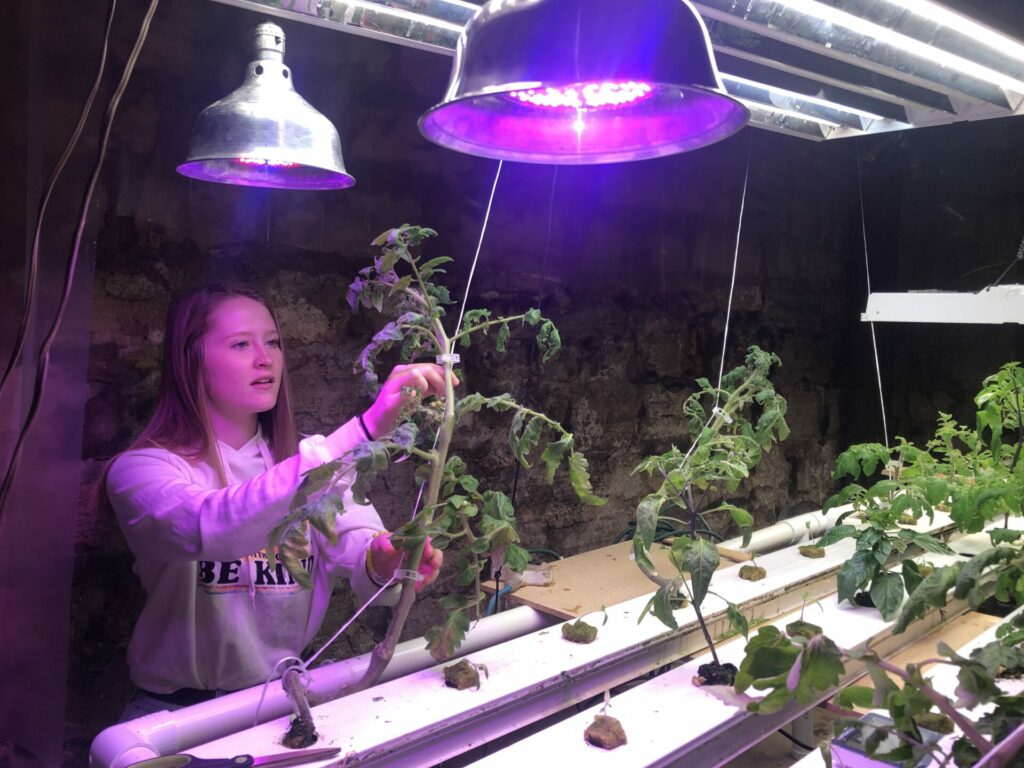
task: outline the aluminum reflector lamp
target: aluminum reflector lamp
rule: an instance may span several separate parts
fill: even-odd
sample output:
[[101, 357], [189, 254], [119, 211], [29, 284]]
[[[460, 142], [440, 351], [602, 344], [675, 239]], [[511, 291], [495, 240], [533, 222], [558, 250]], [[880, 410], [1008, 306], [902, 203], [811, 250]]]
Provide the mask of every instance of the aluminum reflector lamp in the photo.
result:
[[572, 164], [610, 163], [658, 157], [699, 148], [730, 136], [748, 122], [748, 109], [726, 94], [715, 67], [707, 30], [688, 0], [634, 0], [626, 5], [620, 0], [489, 0], [469, 22], [458, 41], [452, 77], [444, 101], [420, 117], [420, 130], [428, 139], [449, 148], [480, 156], [533, 163]]
[[309, 104], [294, 89], [289, 68], [283, 64], [285, 35], [279, 26], [265, 22], [254, 29], [255, 60], [249, 63], [244, 83], [237, 90], [203, 110], [197, 121], [186, 161], [177, 168], [180, 174], [201, 180], [240, 185], [292, 189], [341, 189], [353, 186], [356, 180], [344, 168], [339, 136], [332, 123]]

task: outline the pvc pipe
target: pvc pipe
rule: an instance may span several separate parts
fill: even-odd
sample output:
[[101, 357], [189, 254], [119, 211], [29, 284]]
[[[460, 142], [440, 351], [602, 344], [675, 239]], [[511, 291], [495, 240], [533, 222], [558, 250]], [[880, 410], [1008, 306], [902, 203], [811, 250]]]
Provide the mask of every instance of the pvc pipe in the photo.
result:
[[848, 504], [831, 509], [828, 513], [822, 513], [820, 510], [806, 513], [782, 520], [771, 526], [755, 531], [747, 547], [741, 547], [743, 537], [737, 537], [721, 543], [723, 547], [745, 550], [757, 554], [792, 545], [805, 539], [821, 535], [833, 527], [840, 516], [852, 510], [852, 505]]
[[[281, 687], [279, 679], [266, 686], [260, 685], [174, 711], [162, 711], [107, 728], [94, 738], [90, 753], [90, 766], [97, 768], [124, 768], [142, 760], [178, 753], [192, 747], [285, 715], [292, 711], [291, 703]], [[471, 653], [556, 624], [562, 621], [525, 605], [480, 620], [471, 628], [459, 650], [460, 655]], [[360, 656], [319, 667], [310, 671], [312, 697], [324, 696], [360, 679], [369, 664], [370, 654]], [[438, 662], [426, 651], [424, 638], [416, 638], [396, 645], [394, 657], [383, 673], [380, 683], [433, 666]]]

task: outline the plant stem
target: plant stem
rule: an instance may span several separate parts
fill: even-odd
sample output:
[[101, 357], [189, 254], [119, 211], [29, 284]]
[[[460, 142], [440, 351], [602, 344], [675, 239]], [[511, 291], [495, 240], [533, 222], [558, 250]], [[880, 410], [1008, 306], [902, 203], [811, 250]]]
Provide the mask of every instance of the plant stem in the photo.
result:
[[[367, 670], [359, 681], [340, 690], [334, 697], [338, 697], [369, 688], [376, 683], [392, 658], [404, 626], [416, 597], [415, 580], [404, 580], [399, 599], [384, 637], [373, 650]], [[438, 430], [437, 445], [430, 455], [430, 474], [425, 501], [422, 508], [425, 513], [422, 522], [424, 527], [429, 526], [433, 518], [433, 511], [437, 506], [453, 430], [455, 425], [455, 398], [451, 362], [445, 364], [445, 408]], [[402, 566], [409, 571], [418, 571], [423, 553], [423, 547], [410, 554]], [[447, 353], [451, 347], [439, 320], [434, 319], [437, 342], [443, 353]]]
[[707, 645], [716, 666], [720, 667], [721, 665], [716, 649], [699, 606], [695, 601], [691, 590], [688, 584], [685, 580], [680, 580], [689, 597], [692, 604]]
[[933, 689], [930, 685], [912, 680], [905, 670], [876, 656], [870, 663], [875, 663], [882, 669], [899, 677], [907, 684], [915, 686], [960, 728], [963, 733], [980, 751], [984, 756], [992, 750], [992, 745], [959, 710], [954, 707], [951, 702]]
[[1011, 764], [1012, 760], [1024, 749], [1024, 723], [1015, 729], [1007, 738], [1000, 742], [977, 763], [974, 768], [1002, 768]]
[[453, 347], [457, 344], [457, 342], [477, 331], [496, 325], [506, 324], [515, 320], [520, 320], [525, 317], [525, 313], [523, 314], [500, 318], [501, 319], [487, 321], [467, 328], [459, 333], [450, 340]]

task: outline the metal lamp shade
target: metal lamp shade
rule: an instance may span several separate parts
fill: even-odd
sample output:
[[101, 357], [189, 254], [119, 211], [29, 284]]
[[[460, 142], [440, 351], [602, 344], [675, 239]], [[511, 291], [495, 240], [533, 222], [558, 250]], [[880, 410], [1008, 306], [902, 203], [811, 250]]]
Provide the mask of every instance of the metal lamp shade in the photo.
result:
[[177, 167], [178, 173], [201, 180], [240, 185], [292, 189], [341, 189], [353, 186], [356, 180], [344, 168], [339, 135], [331, 122], [294, 91], [290, 69], [283, 64], [284, 33], [277, 25], [266, 23], [255, 28], [256, 60], [249, 64], [243, 86], [203, 110], [196, 123], [186, 161]]
[[451, 81], [443, 101], [420, 118], [420, 132], [433, 142], [469, 154], [515, 161], [560, 164], [610, 163], [657, 157], [696, 149], [732, 135], [746, 123], [750, 114], [742, 104], [726, 95], [714, 64], [709, 37], [700, 16], [686, 0], [491, 0], [478, 11], [459, 38]]

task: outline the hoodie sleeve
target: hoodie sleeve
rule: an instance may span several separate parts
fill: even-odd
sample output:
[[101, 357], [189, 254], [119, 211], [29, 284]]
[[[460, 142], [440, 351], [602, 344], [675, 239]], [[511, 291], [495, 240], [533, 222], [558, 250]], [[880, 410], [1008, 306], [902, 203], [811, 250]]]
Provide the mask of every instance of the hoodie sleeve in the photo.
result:
[[[106, 483], [108, 496], [129, 545], [136, 557], [160, 561], [203, 560], [225, 561], [238, 558], [264, 548], [270, 531], [287, 512], [288, 505], [304, 473], [334, 458], [327, 450], [322, 436], [313, 436], [300, 441], [298, 454], [247, 480], [224, 488], [212, 488], [188, 462], [177, 454], [161, 449], [141, 449], [124, 453], [111, 464]], [[344, 452], [363, 440], [357, 421], [353, 419], [342, 427]]]

